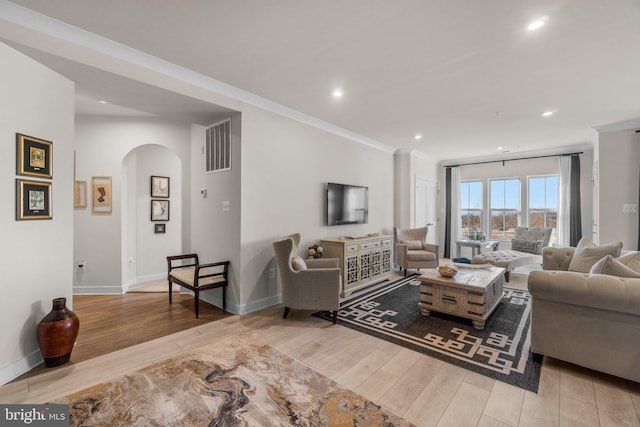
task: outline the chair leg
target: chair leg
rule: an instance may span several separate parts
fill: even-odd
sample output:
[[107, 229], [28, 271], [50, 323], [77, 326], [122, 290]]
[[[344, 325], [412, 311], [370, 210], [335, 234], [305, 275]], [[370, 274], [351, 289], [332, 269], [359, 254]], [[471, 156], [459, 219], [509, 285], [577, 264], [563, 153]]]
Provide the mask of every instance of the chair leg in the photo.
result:
[[337, 322], [337, 312], [338, 314], [337, 310], [334, 310], [333, 312], [333, 316], [332, 318], [333, 324], [336, 324]]
[[407, 275], [407, 269], [405, 266], [404, 271], [404, 277], [408, 276]]
[[169, 299], [170, 305], [172, 302], [172, 283], [169, 279], [168, 283], [169, 291]]
[[290, 308], [285, 306], [284, 308], [283, 319], [287, 318], [287, 317], [289, 313]]
[[200, 317], [199, 316], [199, 291], [197, 290], [193, 293], [195, 293], [195, 310], [196, 318]]
[[224, 286], [222, 287], [223, 297], [223, 311], [226, 311], [226, 286]]
[[505, 271], [505, 278], [506, 282], [509, 282], [510, 280], [510, 271]]

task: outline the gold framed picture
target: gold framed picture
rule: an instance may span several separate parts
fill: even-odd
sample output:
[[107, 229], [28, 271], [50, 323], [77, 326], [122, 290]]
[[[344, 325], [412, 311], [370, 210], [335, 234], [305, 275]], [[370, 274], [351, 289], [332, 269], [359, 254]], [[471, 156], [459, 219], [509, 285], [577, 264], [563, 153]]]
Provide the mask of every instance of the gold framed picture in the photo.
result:
[[18, 133], [16, 133], [16, 156], [17, 160], [16, 173], [20, 175], [52, 179], [52, 142]]
[[52, 185], [50, 182], [36, 181], [32, 181], [16, 179], [16, 220], [47, 220], [52, 219], [52, 210], [51, 189]]
[[97, 214], [110, 214], [112, 211], [112, 180], [111, 176], [94, 176], [92, 179], [92, 213]]
[[87, 181], [81, 180], [76, 180], [74, 187], [74, 208], [87, 208]]

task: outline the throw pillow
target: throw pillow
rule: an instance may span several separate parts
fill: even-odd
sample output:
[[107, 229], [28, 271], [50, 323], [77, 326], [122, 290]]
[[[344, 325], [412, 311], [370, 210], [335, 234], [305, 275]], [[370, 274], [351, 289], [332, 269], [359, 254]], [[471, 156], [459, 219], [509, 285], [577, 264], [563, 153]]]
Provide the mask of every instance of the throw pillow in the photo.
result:
[[636, 272], [621, 262], [610, 255], [607, 255], [595, 263], [589, 271], [590, 274], [605, 274], [619, 277], [640, 278], [640, 274]]
[[511, 239], [511, 250], [536, 254], [540, 255], [544, 246], [544, 242], [540, 240], [536, 241], [520, 239]]
[[624, 264], [631, 269], [640, 274], [640, 251], [631, 251], [633, 252], [626, 253], [620, 256], [617, 260]]
[[299, 271], [306, 270], [307, 266], [305, 262], [300, 256], [295, 256], [297, 257], [292, 258], [291, 264], [294, 271]]
[[399, 243], [406, 245], [408, 250], [421, 250], [422, 248], [422, 242], [419, 240], [403, 240]]
[[618, 241], [606, 245], [598, 246], [589, 239], [584, 237], [579, 241], [573, 256], [570, 262], [568, 270], [577, 272], [588, 273], [594, 264], [607, 255], [611, 255], [614, 257], [619, 257], [622, 247], [622, 242]]

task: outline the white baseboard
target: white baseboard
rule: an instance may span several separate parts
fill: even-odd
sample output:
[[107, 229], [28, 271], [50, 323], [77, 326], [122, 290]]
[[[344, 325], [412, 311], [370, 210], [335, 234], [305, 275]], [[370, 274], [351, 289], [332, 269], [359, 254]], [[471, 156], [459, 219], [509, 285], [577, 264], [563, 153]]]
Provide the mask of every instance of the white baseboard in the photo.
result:
[[167, 273], [165, 272], [166, 273], [161, 273], [144, 276], [136, 277], [133, 282], [133, 284], [145, 283], [146, 282], [164, 279], [168, 278], [167, 277]]
[[281, 294], [255, 301], [251, 301], [245, 304], [237, 306], [238, 314], [242, 315], [247, 314], [275, 305], [282, 303], [282, 299]]
[[5, 368], [0, 369], [0, 386], [5, 384], [11, 381], [34, 368], [43, 362], [42, 356], [39, 350], [35, 351], [5, 367]]
[[123, 286], [73, 286], [73, 295], [92, 295], [113, 294], [117, 294], [119, 295], [124, 293]]
[[[280, 304], [282, 300], [281, 295], [274, 296], [240, 305], [236, 304], [230, 304], [228, 300], [226, 311], [232, 313], [232, 314], [243, 315], [275, 305]], [[200, 299], [218, 307], [222, 307], [222, 298], [203, 291], [200, 295]]]

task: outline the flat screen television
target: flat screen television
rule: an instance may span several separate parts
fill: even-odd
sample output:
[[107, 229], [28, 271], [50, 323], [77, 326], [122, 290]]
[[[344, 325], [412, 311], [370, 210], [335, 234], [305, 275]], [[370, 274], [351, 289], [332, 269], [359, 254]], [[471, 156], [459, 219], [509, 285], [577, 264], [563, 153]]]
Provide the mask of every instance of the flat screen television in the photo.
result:
[[354, 224], [364, 224], [368, 223], [368, 187], [333, 183], [328, 183], [327, 188], [327, 222], [328, 226]]

